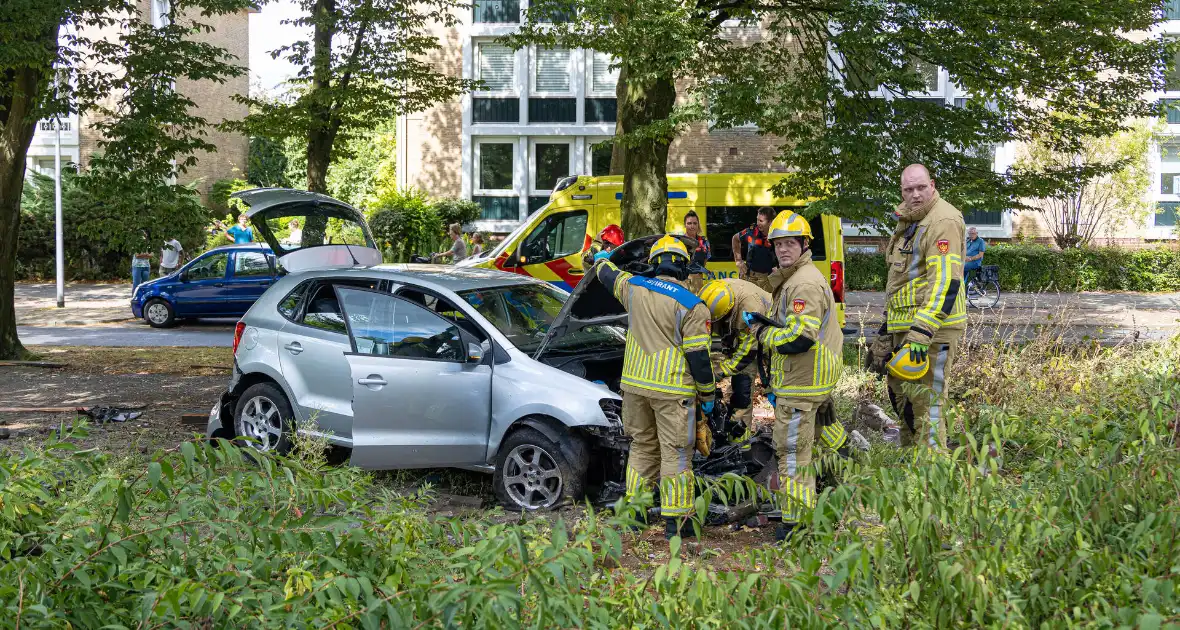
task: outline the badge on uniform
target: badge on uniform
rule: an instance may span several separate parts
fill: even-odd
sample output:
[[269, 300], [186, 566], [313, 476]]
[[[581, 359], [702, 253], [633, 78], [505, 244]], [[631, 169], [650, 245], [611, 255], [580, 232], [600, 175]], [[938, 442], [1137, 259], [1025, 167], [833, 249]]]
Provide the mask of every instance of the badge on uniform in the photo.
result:
[[706, 330], [707, 334], [711, 335], [712, 331], [712, 324], [711, 319], [707, 319], [705, 323], [706, 327]]
[[937, 247], [940, 253], [945, 254], [949, 251], [949, 240], [943, 239], [937, 241]]
[[803, 312], [806, 306], [806, 303], [804, 299], [794, 299], [793, 302], [793, 310], [797, 315]]

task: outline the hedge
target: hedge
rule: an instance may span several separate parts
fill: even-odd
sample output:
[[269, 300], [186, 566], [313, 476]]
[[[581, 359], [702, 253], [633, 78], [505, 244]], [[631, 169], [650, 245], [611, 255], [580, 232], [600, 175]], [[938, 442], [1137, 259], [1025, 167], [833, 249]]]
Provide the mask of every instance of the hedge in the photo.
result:
[[[999, 265], [1001, 290], [1031, 292], [1046, 290], [1166, 292], [1180, 290], [1180, 251], [1162, 248], [1131, 250], [1112, 248], [1088, 248], [1060, 250], [1041, 245], [1025, 244], [999, 244], [988, 248], [983, 261], [985, 265]], [[883, 290], [887, 273], [884, 254], [846, 253], [845, 283], [849, 290]]]

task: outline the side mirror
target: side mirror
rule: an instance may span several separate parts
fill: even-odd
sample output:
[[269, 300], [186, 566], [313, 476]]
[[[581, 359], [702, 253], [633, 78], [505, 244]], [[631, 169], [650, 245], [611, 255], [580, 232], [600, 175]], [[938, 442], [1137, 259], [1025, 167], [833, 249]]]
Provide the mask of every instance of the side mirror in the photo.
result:
[[185, 283], [183, 282], [188, 282], [189, 280], [187, 273], [182, 271], [182, 272], [178, 274], [177, 278], [180, 282]]
[[512, 268], [521, 266], [521, 258], [520, 249], [516, 249], [506, 260], [505, 263], [505, 267]]
[[467, 343], [467, 363], [481, 363], [484, 357], [484, 351], [480, 344], [472, 342]]

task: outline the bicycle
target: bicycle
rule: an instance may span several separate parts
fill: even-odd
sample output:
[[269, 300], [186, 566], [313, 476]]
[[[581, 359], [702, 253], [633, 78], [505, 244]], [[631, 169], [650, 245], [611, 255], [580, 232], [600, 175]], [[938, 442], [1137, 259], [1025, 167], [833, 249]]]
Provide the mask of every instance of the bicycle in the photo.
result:
[[967, 301], [973, 308], [993, 308], [998, 304], [1000, 297], [1000, 288], [998, 271], [999, 267], [995, 265], [985, 265], [969, 279], [966, 286], [967, 292]]

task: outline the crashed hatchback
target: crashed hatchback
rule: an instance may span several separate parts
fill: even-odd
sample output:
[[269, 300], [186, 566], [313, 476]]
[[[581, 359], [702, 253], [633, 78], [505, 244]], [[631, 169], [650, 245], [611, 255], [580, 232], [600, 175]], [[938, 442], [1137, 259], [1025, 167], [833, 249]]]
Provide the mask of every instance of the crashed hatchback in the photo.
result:
[[[506, 507], [529, 510], [552, 507], [565, 500], [606, 497], [619, 489], [628, 442], [621, 429], [619, 388], [625, 344], [625, 312], [600, 283], [587, 278], [571, 295], [541, 280], [500, 271], [429, 265], [379, 265], [380, 255], [359, 211], [329, 197], [300, 191], [267, 189], [238, 193], [259, 236], [272, 246], [285, 273], [249, 310], [234, 330], [234, 376], [210, 414], [208, 436], [240, 439], [260, 450], [286, 452], [292, 447], [294, 432], [318, 436], [351, 450], [351, 464], [370, 469], [454, 467], [493, 473], [495, 494]], [[743, 449], [722, 445], [697, 468], [753, 473], [765, 468], [770, 448]], [[294, 244], [284, 231], [294, 217], [303, 226], [300, 241]], [[611, 259], [624, 266], [640, 242], [619, 249]]]

